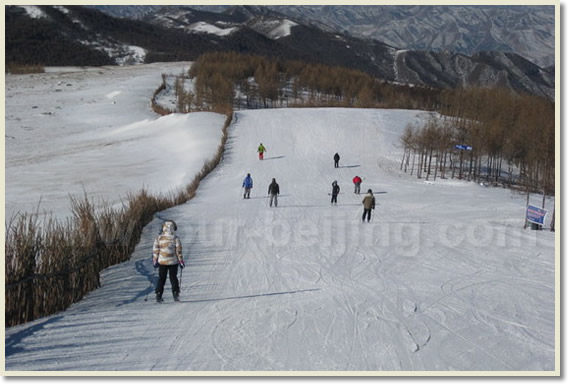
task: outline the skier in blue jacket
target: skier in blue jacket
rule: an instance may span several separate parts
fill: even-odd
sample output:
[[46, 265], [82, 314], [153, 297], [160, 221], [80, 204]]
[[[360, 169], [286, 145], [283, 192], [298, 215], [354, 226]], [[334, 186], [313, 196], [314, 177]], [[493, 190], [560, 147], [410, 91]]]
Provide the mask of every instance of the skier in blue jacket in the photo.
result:
[[243, 181], [243, 185], [242, 186], [244, 189], [244, 194], [243, 199], [250, 199], [250, 190], [252, 189], [253, 185], [253, 181], [251, 176], [249, 172]]

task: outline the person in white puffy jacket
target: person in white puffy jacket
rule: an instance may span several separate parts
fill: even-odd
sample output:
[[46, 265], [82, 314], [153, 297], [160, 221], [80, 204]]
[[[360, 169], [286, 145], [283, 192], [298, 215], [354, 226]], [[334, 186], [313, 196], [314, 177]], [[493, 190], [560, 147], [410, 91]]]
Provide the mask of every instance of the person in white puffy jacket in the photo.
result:
[[179, 283], [177, 276], [178, 265], [183, 269], [185, 265], [182, 254], [182, 247], [180, 238], [175, 233], [177, 226], [175, 222], [168, 220], [163, 223], [162, 228], [162, 232], [155, 240], [153, 246], [153, 262], [154, 268], [159, 268], [159, 277], [155, 292], [157, 302], [161, 302], [165, 283], [168, 273], [172, 287], [173, 296], [175, 301], [179, 301]]

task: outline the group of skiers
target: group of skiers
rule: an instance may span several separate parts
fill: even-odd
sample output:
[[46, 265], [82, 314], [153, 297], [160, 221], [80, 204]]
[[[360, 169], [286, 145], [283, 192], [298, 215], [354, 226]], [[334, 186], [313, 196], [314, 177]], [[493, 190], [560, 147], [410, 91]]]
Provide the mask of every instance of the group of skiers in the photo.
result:
[[[362, 220], [369, 222], [371, 218], [371, 210], [375, 209], [375, 199], [372, 191], [370, 188], [362, 202], [364, 209]], [[277, 207], [278, 201], [277, 197], [280, 192], [279, 186], [276, 182], [275, 178], [273, 178], [271, 183], [268, 188], [268, 194], [270, 198], [269, 204], [271, 208], [274, 202], [274, 207]], [[250, 192], [253, 186], [253, 181], [249, 172], [243, 181], [242, 186], [244, 189], [243, 199], [250, 199]], [[340, 192], [340, 187], [335, 179], [332, 184], [331, 201], [331, 205], [337, 205], [337, 197]], [[360, 194], [362, 178], [357, 175], [353, 178], [354, 190], [354, 194]], [[259, 154], [259, 160], [264, 160], [263, 156], [266, 149], [261, 142], [257, 150]], [[336, 152], [333, 157], [334, 161], [334, 167], [339, 168], [340, 155]]]
[[[371, 211], [375, 209], [375, 205], [376, 203], [375, 198], [371, 189], [368, 189], [367, 194], [363, 199], [362, 203], [364, 208], [362, 219], [363, 223], [367, 217], [367, 222], [369, 222], [371, 218]], [[353, 178], [354, 190], [354, 194], [360, 194], [362, 179], [357, 175]]]
[[[153, 244], [153, 255], [152, 259], [154, 268], [158, 269], [158, 279], [155, 291], [157, 302], [163, 302], [162, 297], [167, 276], [169, 274], [170, 281], [174, 300], [179, 301], [180, 284], [177, 277], [178, 268], [183, 269], [185, 265], [182, 253], [182, 247], [180, 238], [176, 235], [177, 227], [176, 223], [172, 220], [164, 221], [160, 235], [158, 235]], [[362, 221], [370, 222], [371, 216], [371, 211], [375, 209], [375, 198], [371, 189], [369, 189], [366, 196], [362, 199], [363, 209]], [[268, 188], [269, 202], [269, 206], [278, 206], [278, 196], [280, 193], [280, 188], [274, 177]], [[243, 199], [250, 199], [250, 193], [253, 186], [253, 180], [249, 172], [243, 180], [242, 187], [244, 190]], [[340, 192], [340, 188], [336, 180], [332, 182], [331, 205], [337, 205], [337, 197]], [[358, 176], [354, 176], [353, 181], [355, 187], [354, 194], [360, 194], [362, 179]], [[261, 142], [257, 151], [259, 155], [259, 160], [263, 160], [266, 149]], [[338, 153], [334, 154], [334, 167], [338, 169], [340, 157]]]
[[[277, 207], [278, 203], [278, 196], [280, 192], [279, 186], [274, 177], [271, 183], [268, 187], [268, 194], [270, 198], [269, 204], [271, 208], [273, 204]], [[250, 199], [250, 193], [253, 186], [253, 180], [249, 172], [243, 181], [242, 186], [244, 190], [243, 199]]]
[[[367, 218], [367, 222], [370, 222], [371, 216], [371, 211], [375, 209], [375, 198], [371, 189], [369, 189], [366, 196], [363, 199], [362, 203], [364, 207], [362, 218], [363, 223]], [[331, 200], [331, 205], [337, 205], [337, 196], [340, 192], [340, 188], [337, 181], [333, 181], [332, 185]], [[355, 187], [354, 194], [360, 194], [360, 188], [362, 180], [359, 176], [355, 176], [353, 180]]]

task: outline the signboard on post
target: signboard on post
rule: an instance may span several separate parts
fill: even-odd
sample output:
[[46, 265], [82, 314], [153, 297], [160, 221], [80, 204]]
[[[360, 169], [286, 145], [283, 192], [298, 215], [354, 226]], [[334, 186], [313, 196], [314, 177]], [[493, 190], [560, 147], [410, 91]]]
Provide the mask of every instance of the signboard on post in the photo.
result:
[[456, 149], [465, 150], [471, 151], [473, 149], [472, 146], [464, 145], [455, 145], [455, 147]]
[[544, 221], [547, 213], [547, 210], [530, 205], [527, 206], [526, 215], [526, 220], [529, 222], [541, 225], [544, 225]]

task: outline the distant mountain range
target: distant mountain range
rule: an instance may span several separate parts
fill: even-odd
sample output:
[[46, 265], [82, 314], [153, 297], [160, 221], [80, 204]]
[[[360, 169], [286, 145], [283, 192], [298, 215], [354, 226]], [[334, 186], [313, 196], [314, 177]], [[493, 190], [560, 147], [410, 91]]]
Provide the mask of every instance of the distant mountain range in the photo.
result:
[[518, 54], [543, 67], [554, 66], [554, 49], [555, 15], [553, 6], [417, 6], [374, 6], [280, 6], [272, 8], [304, 22], [315, 20], [316, 25], [326, 25], [335, 30], [347, 31], [356, 36], [373, 38], [402, 49], [419, 50], [449, 50], [469, 55], [485, 51], [498, 51]]
[[484, 51], [469, 55], [448, 50], [408, 50], [373, 39], [356, 37], [352, 34], [338, 32], [328, 25], [329, 21], [310, 22], [307, 14], [296, 17], [288, 15], [300, 11], [300, 7], [237, 6], [224, 9], [221, 13], [176, 6], [161, 7], [149, 6], [109, 6], [117, 15], [119, 10], [129, 18], [116, 18], [100, 11], [78, 6], [6, 6], [6, 62], [29, 62], [50, 65], [99, 65], [165, 61], [194, 60], [202, 53], [210, 51], [232, 51], [348, 67], [364, 71], [387, 81], [442, 88], [464, 87], [473, 85], [493, 87], [502, 86], [552, 99], [554, 95], [554, 67], [543, 68], [515, 53], [499, 51]]
[[[469, 55], [484, 51], [496, 51], [516, 53], [543, 67], [553, 66], [555, 50], [554, 40], [555, 24], [554, 6], [512, 6], [494, 5], [472, 6], [451, 5], [447, 6], [437, 5], [396, 6], [388, 5], [363, 5], [351, 6], [329, 5], [287, 6], [267, 6], [263, 7], [328, 32], [347, 32], [354, 36], [372, 38], [401, 49], [418, 50], [448, 50]], [[117, 17], [140, 18], [161, 8], [161, 6], [98, 6], [92, 6]], [[190, 5], [194, 9], [215, 12], [224, 12], [230, 6], [208, 6]]]

